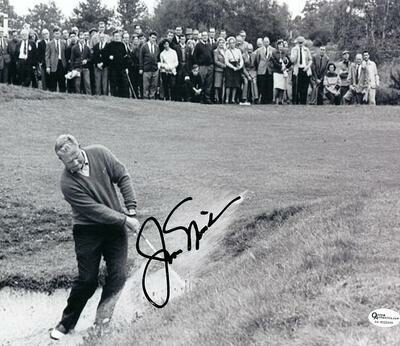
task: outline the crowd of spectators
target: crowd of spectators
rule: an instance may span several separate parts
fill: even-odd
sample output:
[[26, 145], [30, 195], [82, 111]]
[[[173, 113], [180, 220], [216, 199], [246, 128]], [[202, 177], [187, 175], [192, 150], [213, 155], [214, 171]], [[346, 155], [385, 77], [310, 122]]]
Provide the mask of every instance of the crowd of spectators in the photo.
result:
[[337, 63], [331, 61], [324, 46], [312, 54], [303, 36], [297, 37], [292, 48], [284, 39], [278, 39], [272, 47], [269, 37], [257, 38], [255, 45], [246, 40], [246, 33], [243, 29], [238, 34], [227, 37], [226, 31], [222, 30], [217, 34], [215, 28], [200, 32], [196, 29], [177, 27], [161, 38], [153, 31], [145, 35], [139, 25], [135, 26], [134, 34], [120, 29], [107, 34], [105, 22], [100, 22], [97, 28], [84, 32], [75, 27], [70, 30], [53, 29], [51, 33], [46, 28], [39, 35], [27, 26], [19, 32], [13, 31], [9, 34], [0, 31], [0, 82], [53, 91], [94, 95], [108, 95], [129, 98], [150, 99], [223, 104], [316, 104], [375, 104], [376, 90], [380, 85], [376, 64], [370, 59], [368, 51], [357, 53], [351, 61], [349, 51], [343, 51], [342, 60]]

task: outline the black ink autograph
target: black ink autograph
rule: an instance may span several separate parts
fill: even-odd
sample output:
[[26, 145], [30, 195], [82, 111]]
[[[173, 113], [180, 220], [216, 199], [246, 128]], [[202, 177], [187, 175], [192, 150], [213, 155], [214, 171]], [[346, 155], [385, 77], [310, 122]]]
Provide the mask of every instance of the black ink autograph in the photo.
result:
[[[180, 230], [185, 231], [187, 238], [187, 250], [192, 251], [192, 229], [195, 233], [195, 249], [198, 250], [200, 246], [200, 241], [205, 233], [210, 229], [227, 210], [232, 205], [236, 202], [241, 199], [240, 195], [229, 202], [215, 217], [213, 213], [206, 211], [200, 211], [201, 216], [209, 214], [208, 223], [200, 229], [196, 221], [192, 220], [188, 227], [180, 226], [172, 228], [168, 228], [168, 222], [177, 209], [185, 203], [193, 199], [189, 197], [183, 200], [174, 207], [167, 217], [162, 228], [156, 217], [150, 217], [145, 220], [141, 227], [137, 237], [136, 246], [139, 255], [148, 259], [144, 271], [142, 279], [142, 286], [145, 297], [151, 304], [158, 308], [162, 308], [167, 305], [170, 297], [169, 265], [183, 252], [182, 248], [171, 253], [166, 249], [164, 234], [168, 234]], [[152, 261], [164, 262], [166, 290], [166, 297], [162, 304], [156, 303], [149, 295], [146, 289], [146, 277], [148, 269]], [[142, 236], [142, 233], [148, 223], [152, 223], [156, 226], [161, 242], [161, 248], [150, 255], [143, 252], [140, 247], [140, 240]]]

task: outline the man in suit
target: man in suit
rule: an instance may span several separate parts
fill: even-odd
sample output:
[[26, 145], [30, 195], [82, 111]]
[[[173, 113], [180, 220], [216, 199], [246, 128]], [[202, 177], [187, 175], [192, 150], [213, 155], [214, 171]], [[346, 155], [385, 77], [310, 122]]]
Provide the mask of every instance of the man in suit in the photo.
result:
[[108, 83], [108, 59], [106, 54], [107, 50], [107, 44], [105, 34], [101, 33], [99, 36], [99, 42], [93, 47], [93, 51], [92, 62], [94, 66], [96, 93], [98, 95], [108, 95], [109, 90]]
[[106, 26], [105, 23], [106, 22], [100, 21], [98, 25], [98, 32], [96, 33], [91, 37], [90, 46], [93, 47], [100, 41], [100, 34], [103, 34], [107, 43], [111, 41], [111, 40], [110, 36], [105, 33]]
[[69, 34], [68, 30], [63, 30], [62, 33], [62, 38], [64, 41], [65, 42], [66, 46], [70, 45], [70, 32]]
[[122, 41], [122, 37], [120, 32], [116, 30], [113, 34], [113, 41], [110, 42], [107, 47], [107, 53], [109, 70], [110, 90], [112, 96], [120, 97], [129, 98], [129, 86], [127, 76], [128, 69], [127, 62], [127, 55], [125, 46]]
[[209, 37], [208, 42], [211, 46], [213, 51], [214, 50], [217, 48], [218, 44], [217, 40], [216, 39], [216, 29], [213, 27], [212, 26], [209, 30]]
[[379, 86], [380, 84], [380, 80], [375, 62], [374, 62], [370, 60], [370, 56], [368, 51], [364, 51], [363, 54], [364, 63], [363, 61], [363, 67], [367, 69], [368, 81], [368, 104], [371, 105], [376, 105], [376, 90]]
[[214, 54], [211, 46], [208, 42], [208, 31], [203, 31], [201, 35], [201, 39], [196, 45], [194, 49], [193, 56], [194, 64], [197, 64], [199, 67], [199, 71], [203, 84], [202, 91], [203, 89], [203, 103], [207, 104], [211, 104], [213, 103], [211, 98], [212, 96], [213, 76], [214, 72]]
[[[124, 43], [126, 55], [125, 54], [126, 67], [127, 65], [129, 79], [133, 88], [133, 81], [135, 77], [134, 74], [134, 70], [133, 53], [130, 41], [130, 36], [128, 32], [124, 32], [122, 36], [122, 42]], [[138, 94], [135, 92], [138, 91], [134, 89], [134, 94], [132, 91], [132, 97], [135, 97], [134, 95], [136, 94], [136, 98]]]
[[11, 59], [10, 55], [8, 51], [8, 41], [4, 34], [4, 32], [2, 28], [0, 28], [0, 83], [8, 83], [9, 78], [8, 75], [9, 69], [9, 65], [11, 61]]
[[79, 33], [79, 42], [73, 46], [71, 53], [71, 59], [72, 69], [80, 72], [80, 75], [74, 79], [74, 89], [75, 93], [81, 93], [81, 90], [84, 94], [91, 95], [91, 90], [90, 75], [89, 66], [91, 59], [91, 51], [87, 43], [84, 33]]
[[327, 69], [329, 62], [329, 58], [326, 53], [326, 47], [322, 46], [319, 49], [319, 54], [312, 57], [312, 77], [311, 81], [313, 88], [313, 95], [312, 99], [311, 104], [323, 105], [324, 91], [324, 84], [323, 86], [324, 79]]
[[43, 39], [38, 42], [38, 57], [39, 65], [41, 73], [42, 89], [46, 91], [48, 87], [49, 75], [46, 70], [46, 48], [49, 43], [49, 32], [47, 29], [43, 29], [42, 32], [42, 38]]
[[142, 46], [139, 57], [139, 72], [143, 77], [143, 92], [144, 98], [155, 99], [157, 88], [159, 84], [159, 70], [158, 66], [159, 58], [159, 49], [156, 41], [157, 39], [157, 35], [155, 32], [151, 32], [149, 36], [149, 41]]
[[182, 27], [181, 26], [177, 26], [179, 27], [176, 27], [173, 39], [172, 40], [170, 46], [171, 44], [171, 48], [176, 49], [176, 46], [178, 46], [180, 42], [180, 37], [183, 33]]
[[193, 42], [194, 40], [194, 42], [196, 46], [199, 41], [199, 36], [200, 34], [198, 29], [194, 29], [193, 31], [192, 38]]
[[35, 42], [29, 39], [29, 31], [24, 28], [21, 32], [21, 41], [17, 45], [15, 53], [15, 57], [17, 62], [17, 71], [19, 83], [20, 84], [27, 87], [31, 85], [34, 68], [36, 70], [37, 60], [37, 50]]
[[310, 79], [312, 72], [311, 65], [312, 67], [312, 58], [310, 50], [304, 46], [305, 41], [304, 37], [300, 36], [296, 40], [296, 46], [292, 48], [290, 57], [293, 65], [292, 88], [293, 89], [292, 96], [293, 100], [293, 104], [307, 104], [307, 98]]
[[354, 102], [357, 104], [366, 104], [368, 101], [368, 85], [369, 81], [368, 70], [362, 66], [363, 60], [362, 54], [357, 54], [355, 58], [355, 62], [352, 64], [350, 64], [348, 75], [349, 89], [346, 93], [343, 98], [345, 104], [350, 104]]
[[46, 72], [50, 75], [49, 80], [49, 90], [54, 92], [57, 91], [57, 85], [60, 92], [66, 92], [65, 75], [67, 70], [66, 47], [65, 41], [61, 37], [61, 30], [58, 28], [53, 28], [53, 39], [46, 47]]
[[140, 44], [139, 37], [135, 34], [132, 40], [132, 51], [131, 55], [132, 61], [132, 77], [131, 82], [137, 98], [142, 98], [143, 88], [143, 79], [139, 72], [139, 64], [140, 48], [141, 50]]
[[17, 76], [16, 61], [17, 63], [16, 56], [16, 49], [19, 42], [18, 36], [18, 32], [14, 29], [11, 33], [11, 38], [8, 42], [8, 54], [10, 55], [9, 74], [9, 84], [17, 84], [18, 82]]
[[[72, 70], [71, 56], [73, 47], [77, 44], [77, 40], [78, 40], [77, 36], [75, 32], [71, 31], [69, 35], [69, 40], [68, 38], [69, 44], [66, 46], [65, 51], [65, 57], [67, 65], [66, 70], [66, 72], [71, 72]], [[67, 79], [67, 89], [68, 93], [74, 93], [75, 89], [74, 80], [72, 79]]]
[[246, 32], [243, 30], [241, 30], [239, 34], [239, 35], [236, 36], [237, 46], [242, 52], [242, 54], [246, 54], [248, 51], [248, 47], [249, 43], [246, 40]]
[[257, 49], [254, 64], [257, 70], [257, 85], [260, 99], [259, 103], [266, 104], [272, 103], [273, 99], [273, 76], [272, 55], [274, 51], [274, 48], [270, 46], [270, 41], [268, 37], [263, 38], [263, 46]]
[[177, 69], [176, 86], [176, 95], [177, 101], [186, 101], [187, 99], [185, 84], [185, 78], [189, 73], [191, 69], [189, 65], [189, 56], [190, 52], [186, 44], [186, 38], [184, 35], [180, 35], [179, 44], [175, 47], [178, 58], [179, 65]]

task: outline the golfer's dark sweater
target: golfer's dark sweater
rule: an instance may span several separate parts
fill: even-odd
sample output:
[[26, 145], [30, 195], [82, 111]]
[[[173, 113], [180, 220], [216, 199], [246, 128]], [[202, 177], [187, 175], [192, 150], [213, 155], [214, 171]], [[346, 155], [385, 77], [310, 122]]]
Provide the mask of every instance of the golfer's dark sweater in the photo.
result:
[[123, 213], [123, 209], [119, 200], [117, 194], [114, 184], [118, 186], [124, 199], [124, 202], [127, 209], [136, 209], [136, 199], [134, 190], [132, 186], [130, 177], [124, 165], [106, 148], [100, 145], [93, 145], [82, 149], [86, 152], [88, 158], [90, 175], [87, 177], [79, 173], [71, 173], [65, 169], [61, 177], [61, 189], [65, 199], [72, 206], [73, 218], [73, 224], [110, 224], [125, 225], [126, 217]]

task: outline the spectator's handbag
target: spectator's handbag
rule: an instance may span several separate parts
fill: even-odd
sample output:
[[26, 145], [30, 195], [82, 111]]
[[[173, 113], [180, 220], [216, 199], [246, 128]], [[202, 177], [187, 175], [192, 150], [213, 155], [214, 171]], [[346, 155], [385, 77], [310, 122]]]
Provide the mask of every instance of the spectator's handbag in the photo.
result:
[[228, 60], [230, 61], [229, 62], [232, 66], [237, 67], [239, 66], [239, 61], [237, 61], [234, 57], [233, 53], [231, 49], [229, 49], [231, 57], [233, 58]]

